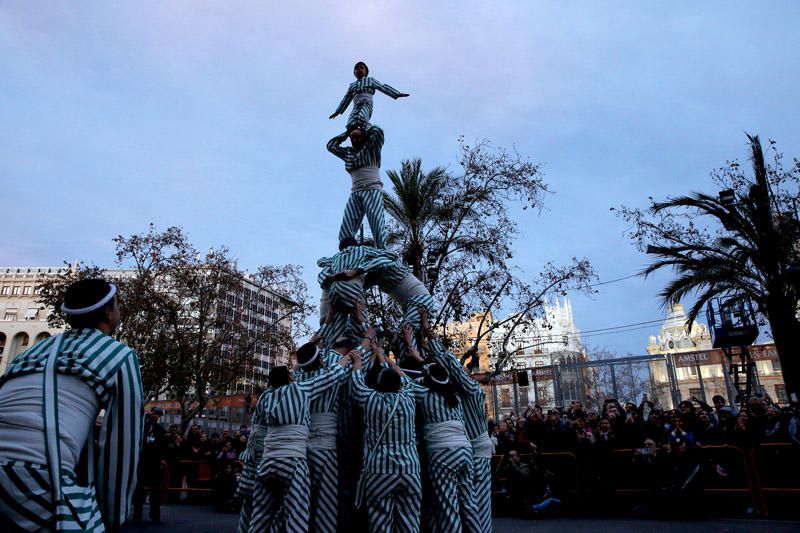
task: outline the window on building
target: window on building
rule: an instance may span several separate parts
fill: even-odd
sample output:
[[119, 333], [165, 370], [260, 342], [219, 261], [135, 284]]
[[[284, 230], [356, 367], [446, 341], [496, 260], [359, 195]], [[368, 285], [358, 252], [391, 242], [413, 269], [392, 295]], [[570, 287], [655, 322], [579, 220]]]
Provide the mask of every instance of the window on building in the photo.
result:
[[17, 318], [17, 309], [7, 308], [5, 312], [3, 320], [6, 321], [15, 321]]
[[697, 399], [702, 399], [703, 395], [703, 389], [699, 388], [690, 388], [689, 391], [690, 397], [699, 398]]
[[22, 290], [22, 287], [20, 286], [13, 286], [12, 293], [14, 295], [20, 295]]
[[777, 402], [782, 404], [789, 403], [789, 399], [787, 393], [785, 384], [775, 384], [775, 393]]
[[778, 373], [782, 371], [781, 363], [778, 359], [770, 360], [771, 364], [773, 373]]
[[33, 292], [33, 287], [31, 286], [24, 286], [23, 290], [23, 294], [26, 295], [31, 295]]
[[0, 294], [5, 295], [10, 295], [11, 293], [11, 286], [3, 286], [1, 290]]
[[507, 408], [508, 407], [512, 407], [511, 391], [507, 388], [502, 388], [500, 391], [500, 397], [501, 407]]
[[24, 318], [26, 320], [36, 320], [38, 316], [39, 310], [38, 308], [28, 308], [26, 311]]
[[6, 336], [4, 333], [0, 333], [0, 353], [1, 355], [4, 351], [5, 346], [6, 342]]
[[691, 376], [692, 376], [696, 377], [698, 374], [697, 370], [697, 366], [691, 366], [689, 367], [688, 368], [690, 377]]

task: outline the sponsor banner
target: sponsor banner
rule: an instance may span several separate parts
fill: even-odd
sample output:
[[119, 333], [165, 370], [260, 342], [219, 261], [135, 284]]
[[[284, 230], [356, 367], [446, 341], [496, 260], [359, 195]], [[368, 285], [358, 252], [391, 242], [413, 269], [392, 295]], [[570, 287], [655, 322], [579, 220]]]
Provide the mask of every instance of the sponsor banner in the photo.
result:
[[544, 366], [540, 367], [534, 367], [530, 369], [532, 380], [538, 381], [549, 380], [553, 380], [555, 377], [555, 371], [553, 366]]
[[723, 351], [718, 349], [716, 350], [707, 350], [694, 352], [680, 353], [676, 353], [672, 356], [676, 367], [692, 367], [698, 365], [718, 365], [722, 364], [724, 357]]
[[[246, 406], [245, 401], [246, 395], [233, 395], [233, 396], [211, 397], [206, 405], [206, 409], [224, 408], [228, 407], [237, 408], [243, 408]], [[153, 407], [159, 407], [166, 411], [180, 412], [180, 403], [175, 400], [165, 400], [163, 401], [153, 401], [145, 403], [145, 410], [148, 411]], [[256, 399], [251, 397], [250, 407], [254, 407]], [[194, 409], [197, 405], [196, 401], [189, 409]]]
[[[682, 353], [674, 353], [673, 358], [676, 367], [691, 367], [697, 365], [721, 365], [725, 359], [724, 352], [720, 349], [698, 351]], [[751, 357], [753, 361], [778, 360], [778, 356], [774, 344], [768, 344], [764, 345], [757, 345], [748, 347]], [[734, 353], [734, 362], [738, 362], [738, 354]]]

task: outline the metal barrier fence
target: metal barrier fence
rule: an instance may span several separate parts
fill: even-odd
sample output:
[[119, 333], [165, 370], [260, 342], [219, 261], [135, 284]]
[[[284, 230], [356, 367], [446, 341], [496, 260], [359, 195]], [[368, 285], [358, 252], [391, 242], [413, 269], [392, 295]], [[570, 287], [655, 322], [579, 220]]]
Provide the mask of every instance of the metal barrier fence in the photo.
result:
[[[765, 517], [770, 517], [770, 504], [782, 496], [785, 504], [796, 507], [795, 499], [800, 492], [800, 448], [787, 443], [771, 443], [756, 446], [747, 453], [739, 447], [727, 445], [697, 447], [698, 460], [704, 467], [700, 484], [704, 494], [710, 496], [725, 496], [728, 504], [727, 496], [739, 494]], [[183, 493], [213, 494], [211, 463], [207, 461], [182, 460], [165, 468], [162, 493], [162, 502], [167, 502], [168, 494]], [[652, 489], [652, 480], [647, 478], [633, 460], [634, 449], [617, 449], [610, 452], [605, 469], [615, 474], [609, 489], [619, 496], [644, 494]], [[540, 465], [558, 478], [562, 496], [577, 496], [584, 488], [584, 475], [578, 455], [570, 451], [552, 451], [539, 453]], [[491, 461], [493, 480], [493, 495], [499, 495], [498, 484], [505, 480], [499, 476], [506, 458], [501, 455], [494, 455]], [[521, 461], [530, 461], [532, 454], [520, 454]], [[717, 464], [723, 468], [725, 476], [715, 474]]]
[[[730, 404], [736, 403], [737, 391], [730, 375], [728, 362], [719, 349], [688, 352], [637, 356], [591, 361], [575, 361], [571, 356], [563, 360], [554, 358], [553, 365], [513, 369], [495, 375], [489, 383], [484, 385], [490, 417], [497, 419], [514, 411], [518, 413], [528, 407], [537, 405], [547, 409], [558, 406], [569, 407], [571, 401], [579, 401], [588, 409], [601, 409], [606, 398], [612, 397], [622, 402], [632, 402], [638, 405], [644, 396], [657, 405], [665, 409], [676, 408], [681, 401], [696, 398], [711, 405], [713, 396], [720, 395]], [[784, 404], [788, 402], [780, 364], [773, 344], [751, 346], [751, 355], [755, 363], [756, 388], [758, 392], [769, 395], [775, 403]]]
[[[789, 443], [771, 443], [757, 446], [747, 452], [736, 446], [727, 445], [697, 447], [695, 460], [702, 465], [699, 484], [706, 496], [724, 496], [726, 503], [731, 509], [729, 495], [739, 495], [764, 516], [770, 517], [770, 502], [777, 497], [786, 497], [783, 502], [796, 512], [796, 498], [800, 491], [800, 448]], [[634, 461], [634, 449], [618, 449], [610, 451], [607, 457], [608, 463], [603, 466], [606, 472], [614, 472], [608, 488], [618, 495], [641, 495], [653, 490], [653, 482]], [[556, 452], [543, 452], [539, 454], [541, 465], [559, 476], [564, 496], [576, 495], [585, 487], [579, 456], [572, 452]], [[494, 496], [501, 494], [499, 487], [505, 480], [501, 474], [503, 465], [507, 458], [495, 454], [492, 459]], [[530, 460], [532, 454], [519, 454], [521, 461]]]

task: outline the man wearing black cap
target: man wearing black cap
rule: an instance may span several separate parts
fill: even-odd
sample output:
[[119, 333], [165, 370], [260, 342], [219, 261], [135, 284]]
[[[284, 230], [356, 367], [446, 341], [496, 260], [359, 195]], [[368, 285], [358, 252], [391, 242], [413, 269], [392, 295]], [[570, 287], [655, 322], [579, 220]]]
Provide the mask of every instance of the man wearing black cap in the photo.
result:
[[[339, 484], [337, 452], [338, 420], [342, 388], [349, 380], [349, 374], [340, 372], [338, 382], [310, 402], [310, 416], [308, 450], [307, 456], [311, 483], [310, 532], [337, 532], [338, 508], [338, 500], [337, 495]], [[351, 344], [344, 339], [334, 343], [335, 348], [328, 349], [320, 346], [323, 337], [317, 335], [297, 350], [297, 368], [293, 376], [298, 383], [307, 382], [316, 378], [337, 364], [341, 357], [347, 355], [351, 350]]]
[[141, 522], [146, 489], [149, 489], [150, 497], [150, 517], [153, 523], [160, 523], [161, 488], [163, 481], [163, 467], [162, 462], [166, 445], [166, 429], [158, 422], [163, 413], [162, 409], [154, 406], [150, 411], [144, 426], [144, 435], [139, 474], [139, 480], [134, 497], [134, 522]]

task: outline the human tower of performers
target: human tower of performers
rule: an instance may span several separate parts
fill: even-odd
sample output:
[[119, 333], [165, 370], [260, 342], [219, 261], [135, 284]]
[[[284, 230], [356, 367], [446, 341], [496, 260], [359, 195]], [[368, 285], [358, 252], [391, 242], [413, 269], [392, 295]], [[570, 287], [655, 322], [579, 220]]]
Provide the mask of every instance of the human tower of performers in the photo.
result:
[[[240, 532], [287, 531], [331, 531], [357, 529], [359, 514], [365, 511], [370, 531], [418, 531], [424, 525], [426, 529], [444, 532], [491, 530], [491, 443], [488, 435], [484, 393], [452, 353], [447, 352], [430, 327], [434, 301], [426, 287], [395, 254], [386, 250], [387, 235], [384, 218], [380, 162], [384, 135], [380, 127], [370, 123], [375, 90], [394, 98], [409, 96], [368, 76], [368, 66], [359, 61], [354, 68], [355, 80], [331, 119], [344, 112], [352, 100], [346, 131], [328, 141], [327, 150], [343, 160], [353, 184], [339, 233], [339, 252], [319, 261], [322, 292], [320, 332], [297, 350], [295, 368], [278, 367], [269, 372], [269, 387], [259, 398], [253, 415], [251, 439], [242, 457], [245, 465], [237, 493], [244, 501], [239, 522]], [[368, 325], [364, 315], [365, 290], [376, 285], [404, 311], [395, 362], [383, 352], [379, 329]], [[374, 240], [374, 247], [357, 241], [356, 233], [366, 215]], [[341, 146], [349, 138], [350, 146]]]
[[[365, 510], [370, 531], [418, 531], [421, 526], [442, 532], [491, 530], [490, 463], [492, 448], [487, 431], [484, 394], [453, 355], [444, 350], [429, 326], [434, 303], [427, 289], [393, 253], [387, 251], [380, 166], [383, 130], [371, 123], [373, 94], [378, 90], [394, 98], [408, 96], [369, 77], [366, 64], [357, 63], [354, 81], [332, 119], [353, 103], [346, 131], [328, 142], [328, 150], [343, 160], [353, 182], [339, 236], [339, 252], [319, 262], [323, 292], [320, 332], [297, 350], [297, 368], [277, 367], [268, 375], [269, 387], [256, 404], [251, 438], [242, 458], [245, 466], [237, 494], [244, 500], [238, 527], [241, 532], [288, 532], [353, 530], [358, 509]], [[61, 308], [71, 329], [39, 342], [15, 358], [0, 379], [0, 531], [116, 531], [127, 518], [136, 482], [139, 452], [143, 437], [143, 390], [137, 353], [112, 337], [121, 322], [117, 288], [103, 279], [83, 279], [68, 287]], [[404, 310], [396, 365], [382, 351], [377, 328], [367, 326], [363, 312], [364, 290], [376, 285]], [[376, 246], [359, 245], [354, 236], [366, 214]], [[100, 412], [104, 413], [96, 441], [92, 438]], [[349, 138], [351, 147], [340, 146]]]

